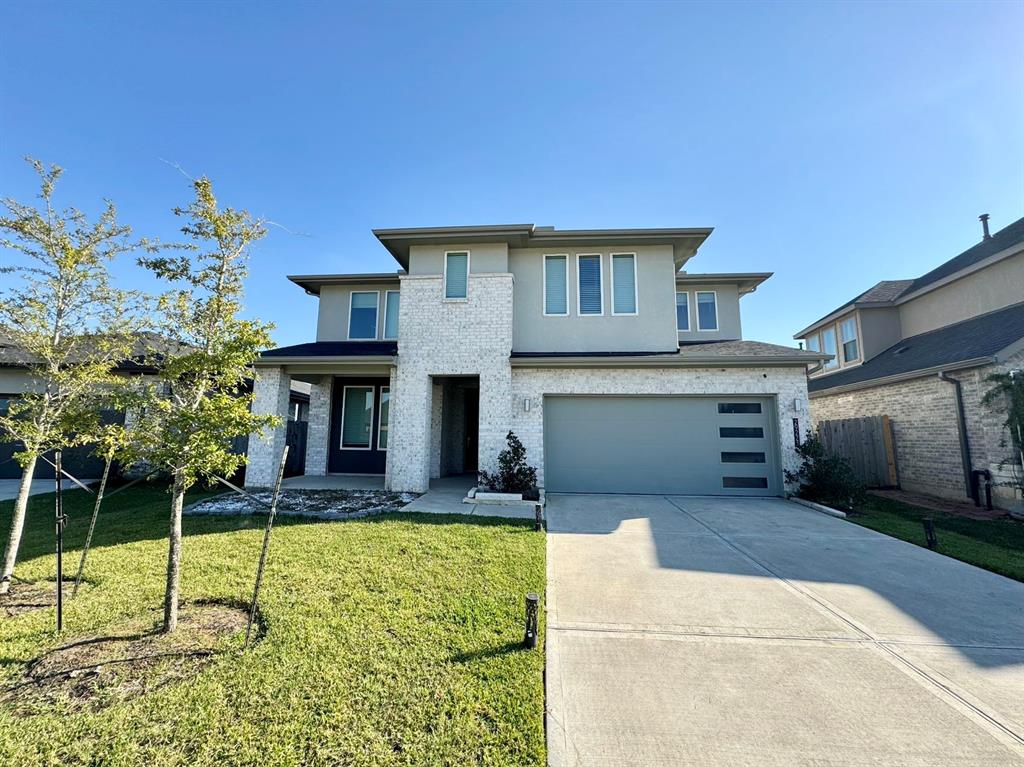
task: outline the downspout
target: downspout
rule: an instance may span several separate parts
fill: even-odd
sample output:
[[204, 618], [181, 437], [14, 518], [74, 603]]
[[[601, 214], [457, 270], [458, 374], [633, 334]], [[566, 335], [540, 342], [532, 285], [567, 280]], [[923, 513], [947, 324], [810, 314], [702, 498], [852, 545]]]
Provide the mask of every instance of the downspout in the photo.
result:
[[954, 378], [950, 377], [948, 373], [941, 370], [938, 374], [939, 379], [954, 386], [954, 391], [957, 414], [957, 423], [966, 495], [971, 498], [972, 481], [971, 476], [972, 462], [966, 424], [961, 382]]

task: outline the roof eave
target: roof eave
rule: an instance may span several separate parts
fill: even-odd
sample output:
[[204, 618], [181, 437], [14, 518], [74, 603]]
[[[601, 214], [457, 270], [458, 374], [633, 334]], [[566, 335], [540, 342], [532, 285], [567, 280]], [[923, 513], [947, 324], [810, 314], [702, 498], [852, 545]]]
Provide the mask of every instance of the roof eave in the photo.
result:
[[942, 364], [905, 372], [827, 388], [809, 391], [809, 398], [842, 393], [897, 383], [908, 380], [936, 375], [940, 372], [946, 372], [978, 367], [998, 362], [998, 355], [986, 355], [958, 362]]
[[305, 355], [306, 356], [268, 356], [261, 357], [253, 364], [258, 367], [275, 367], [284, 365], [303, 364], [332, 364], [345, 365], [350, 364], [354, 365], [365, 364], [394, 364], [396, 359], [395, 355], [369, 355], [359, 356], [355, 355], [333, 356], [327, 356]]

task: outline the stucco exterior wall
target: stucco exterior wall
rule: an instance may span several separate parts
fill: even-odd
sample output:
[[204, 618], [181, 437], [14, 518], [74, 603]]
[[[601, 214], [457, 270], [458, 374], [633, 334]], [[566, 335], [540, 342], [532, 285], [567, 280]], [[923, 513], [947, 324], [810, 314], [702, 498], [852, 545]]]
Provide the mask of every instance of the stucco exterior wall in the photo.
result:
[[[543, 396], [550, 394], [752, 395], [776, 396], [780, 462], [782, 469], [795, 470], [799, 464], [795, 450], [793, 418], [798, 418], [800, 431], [804, 433], [810, 425], [805, 371], [803, 367], [782, 368], [590, 369], [568, 369], [514, 368], [512, 375], [513, 416], [510, 425], [526, 447], [529, 462], [539, 469], [539, 482], [543, 484], [544, 455], [543, 432]], [[531, 403], [528, 411], [524, 404], [525, 399]]]
[[[676, 292], [687, 292], [690, 318], [690, 330], [678, 332], [678, 342], [699, 342], [729, 340], [738, 340], [742, 338], [742, 332], [739, 302], [740, 298], [738, 288], [736, 284], [700, 285], [689, 284], [677, 281]], [[718, 316], [718, 329], [714, 331], [698, 331], [697, 318], [697, 292], [715, 292]], [[673, 308], [673, 322], [675, 322], [674, 307]]]
[[[602, 247], [555, 250], [537, 249], [514, 249], [509, 252], [509, 268], [515, 278], [513, 345], [516, 351], [542, 352], [552, 351], [667, 351], [676, 349], [674, 280], [675, 268], [671, 246], [610, 248]], [[636, 316], [612, 315], [612, 290], [611, 253], [636, 253], [637, 311]], [[599, 316], [580, 316], [578, 312], [578, 285], [576, 255], [581, 254], [601, 254], [604, 313]], [[543, 289], [543, 265], [545, 255], [567, 255], [567, 299], [569, 312], [568, 316], [544, 316]]]
[[470, 274], [496, 273], [509, 273], [508, 247], [507, 243], [478, 243], [476, 244], [446, 245], [419, 245], [410, 247], [409, 258], [409, 275], [442, 275], [444, 271], [444, 255], [446, 251], [470, 252], [469, 268]]
[[400, 307], [400, 334], [391, 408], [391, 431], [387, 470], [389, 488], [398, 491], [423, 492], [428, 488], [435, 453], [433, 425], [435, 378], [446, 376], [479, 376], [480, 388], [479, 454], [481, 468], [493, 471], [511, 416], [511, 371], [513, 278], [510, 273], [471, 273], [468, 282], [468, 297], [461, 300], [444, 300], [441, 275], [407, 275], [402, 277], [402, 301]]
[[[811, 414], [815, 426], [819, 421], [880, 415], [887, 415], [892, 419], [900, 485], [905, 490], [955, 499], [969, 498], [969, 490], [965, 483], [958, 431], [954, 386], [933, 375], [892, 384], [842, 393], [815, 395], [811, 402]], [[951, 373], [961, 383], [972, 469], [989, 469], [997, 481], [1009, 480], [1013, 469], [998, 466], [1010, 452], [999, 443], [1005, 436], [1000, 417], [981, 404], [981, 399], [990, 387], [984, 380], [991, 373], [1019, 368], [1024, 362], [1023, 354], [1004, 363]], [[1015, 499], [1011, 488], [999, 486], [993, 488], [995, 502], [1005, 507]]]
[[348, 333], [350, 298], [351, 292], [378, 292], [378, 312], [376, 340], [384, 340], [384, 326], [386, 290], [399, 290], [400, 285], [397, 275], [393, 284], [340, 285], [323, 286], [320, 292], [316, 341], [348, 341]]
[[904, 337], [909, 337], [1021, 302], [1024, 298], [1024, 251], [920, 296], [900, 305], [900, 321]]
[[857, 311], [858, 315], [862, 358], [868, 360], [900, 341], [902, 337], [899, 314], [899, 309], [895, 307], [888, 308], [862, 309]]

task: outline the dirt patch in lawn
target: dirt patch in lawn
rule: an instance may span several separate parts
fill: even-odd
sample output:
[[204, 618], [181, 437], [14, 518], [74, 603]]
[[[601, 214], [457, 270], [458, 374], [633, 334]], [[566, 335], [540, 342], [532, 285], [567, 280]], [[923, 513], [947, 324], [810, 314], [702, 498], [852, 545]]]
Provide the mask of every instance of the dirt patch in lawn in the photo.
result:
[[[54, 607], [56, 603], [56, 580], [32, 582], [15, 580], [7, 594], [0, 595], [0, 616], [11, 617], [34, 610]], [[63, 597], [66, 603], [71, 597], [74, 585], [74, 580], [65, 578], [63, 582]], [[80, 594], [89, 587], [89, 582], [83, 579], [79, 592]]]
[[0, 702], [22, 716], [46, 712], [59, 705], [75, 710], [97, 710], [194, 677], [214, 661], [215, 657], [238, 645], [232, 639], [244, 634], [248, 614], [238, 607], [217, 603], [187, 604], [180, 609], [178, 629], [171, 635], [160, 633], [156, 615], [124, 625], [106, 634], [80, 636], [48, 651], [27, 664], [20, 680], [0, 692]]

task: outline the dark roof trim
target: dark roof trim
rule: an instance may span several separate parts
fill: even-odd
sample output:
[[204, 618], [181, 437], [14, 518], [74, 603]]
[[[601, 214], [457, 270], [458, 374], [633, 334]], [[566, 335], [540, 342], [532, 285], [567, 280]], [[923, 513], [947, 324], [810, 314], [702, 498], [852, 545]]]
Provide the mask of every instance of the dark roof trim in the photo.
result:
[[404, 271], [387, 273], [345, 274], [297, 275], [288, 275], [287, 279], [298, 285], [311, 295], [319, 295], [321, 286], [342, 285], [397, 285]]
[[397, 341], [331, 341], [329, 342], [314, 342], [277, 348], [264, 351], [260, 356], [260, 360], [272, 360], [300, 358], [305, 359], [311, 358], [315, 359], [328, 357], [335, 358], [358, 357], [356, 358], [377, 357], [392, 358], [397, 352]]
[[510, 356], [512, 359], [523, 358], [587, 358], [616, 357], [620, 358], [631, 357], [672, 356], [678, 356], [678, 349], [670, 351], [629, 351], [625, 352], [607, 351], [540, 352], [513, 351]]
[[774, 272], [752, 273], [680, 273], [676, 274], [676, 285], [698, 285], [737, 284], [740, 296], [754, 292], [760, 285], [773, 276]]
[[889, 385], [909, 380], [927, 377], [943, 372], [949, 372], [983, 366], [998, 362], [998, 356], [985, 356], [954, 363], [939, 365], [878, 378], [871, 379], [824, 389], [809, 389], [808, 395], [812, 399], [825, 396]]

